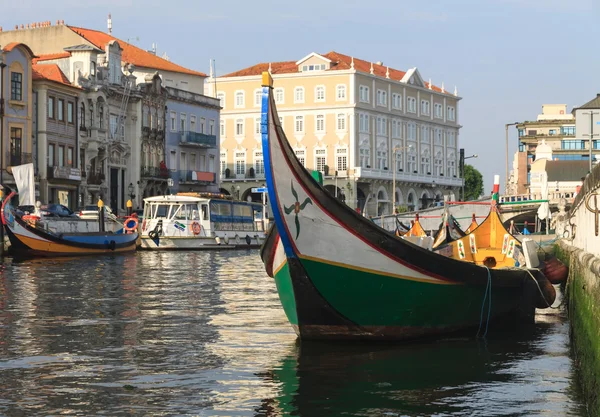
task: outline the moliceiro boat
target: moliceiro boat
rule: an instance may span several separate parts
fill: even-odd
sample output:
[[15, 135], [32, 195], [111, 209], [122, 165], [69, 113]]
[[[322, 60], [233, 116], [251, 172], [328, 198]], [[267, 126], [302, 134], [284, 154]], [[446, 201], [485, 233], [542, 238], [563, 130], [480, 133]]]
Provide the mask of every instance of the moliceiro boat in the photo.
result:
[[2, 223], [8, 235], [11, 245], [11, 250], [15, 255], [60, 256], [87, 255], [108, 254], [132, 251], [136, 249], [137, 232], [125, 233], [122, 229], [117, 233], [109, 232], [55, 233], [43, 226], [44, 220], [34, 215], [25, 214], [14, 209], [10, 201], [17, 193], [11, 192], [3, 202], [1, 211]]
[[207, 198], [198, 193], [178, 193], [180, 194], [151, 197], [144, 199], [144, 208], [141, 226], [141, 248], [153, 250], [191, 250], [237, 248], [259, 248], [265, 240], [264, 224], [262, 218], [263, 204], [215, 198]]
[[262, 96], [262, 142], [268, 193], [276, 225], [261, 252], [267, 271], [274, 277], [285, 314], [301, 339], [339, 339], [402, 340], [434, 336], [465, 329], [487, 328], [485, 323], [517, 316], [522, 323], [524, 317], [532, 322], [536, 305], [543, 296], [541, 289], [551, 284], [539, 270], [522, 268], [492, 268], [441, 255], [400, 238], [369, 221], [328, 193], [299, 162], [281, 127], [272, 93], [272, 77], [264, 72]]

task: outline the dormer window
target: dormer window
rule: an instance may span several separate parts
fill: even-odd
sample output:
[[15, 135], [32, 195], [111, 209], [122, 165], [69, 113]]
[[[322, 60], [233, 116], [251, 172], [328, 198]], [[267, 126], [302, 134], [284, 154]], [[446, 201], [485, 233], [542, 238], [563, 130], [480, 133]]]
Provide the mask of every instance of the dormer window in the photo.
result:
[[313, 52], [300, 60], [296, 62], [297, 67], [299, 72], [305, 72], [324, 71], [330, 68], [331, 61], [326, 57]]
[[309, 65], [303, 65], [302, 68], [302, 72], [313, 71], [322, 71], [326, 70], [326, 64], [318, 64], [314, 65], [313, 64]]

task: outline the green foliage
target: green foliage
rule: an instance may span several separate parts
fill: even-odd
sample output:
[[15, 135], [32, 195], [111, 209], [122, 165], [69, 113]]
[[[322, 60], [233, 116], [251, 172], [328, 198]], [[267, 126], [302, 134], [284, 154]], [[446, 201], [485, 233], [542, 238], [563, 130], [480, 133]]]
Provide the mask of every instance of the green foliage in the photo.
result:
[[465, 182], [464, 191], [465, 195], [464, 200], [467, 201], [478, 199], [482, 195], [484, 191], [483, 180], [482, 174], [476, 169], [470, 165], [464, 165], [464, 178]]
[[397, 213], [403, 213], [408, 212], [408, 206], [406, 205], [398, 205], [396, 209], [397, 211]]

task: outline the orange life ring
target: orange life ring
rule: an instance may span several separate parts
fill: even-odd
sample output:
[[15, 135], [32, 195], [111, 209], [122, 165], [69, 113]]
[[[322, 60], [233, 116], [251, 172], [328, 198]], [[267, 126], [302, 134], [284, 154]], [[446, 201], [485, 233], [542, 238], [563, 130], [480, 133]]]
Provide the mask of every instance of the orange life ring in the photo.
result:
[[191, 225], [192, 231], [194, 235], [198, 235], [200, 234], [202, 229], [200, 224], [197, 222], [193, 222]]
[[124, 229], [126, 232], [130, 232], [130, 233], [137, 230], [138, 226], [138, 221], [137, 219], [133, 217], [129, 217], [125, 222], [124, 225]]

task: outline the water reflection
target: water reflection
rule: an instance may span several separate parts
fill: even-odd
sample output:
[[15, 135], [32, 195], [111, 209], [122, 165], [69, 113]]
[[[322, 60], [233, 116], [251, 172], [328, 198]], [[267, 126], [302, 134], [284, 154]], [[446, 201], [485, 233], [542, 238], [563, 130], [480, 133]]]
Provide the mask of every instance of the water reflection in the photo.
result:
[[550, 315], [523, 335], [492, 334], [487, 344], [468, 339], [402, 346], [298, 343], [281, 307], [273, 281], [266, 275], [256, 251], [229, 252], [157, 253], [148, 252], [95, 258], [8, 260], [0, 267], [0, 415], [110, 414], [234, 416], [445, 415], [581, 415], [568, 350], [568, 330], [563, 317]]
[[505, 329], [484, 341], [470, 340], [446, 340], [433, 343], [402, 346], [392, 345], [361, 345], [310, 343], [297, 344], [276, 368], [260, 376], [280, 386], [279, 396], [264, 399], [255, 416], [311, 416], [316, 415], [387, 416], [474, 415], [497, 416], [537, 415], [544, 416], [585, 415], [585, 409], [581, 406], [578, 388], [573, 381], [575, 371], [569, 358], [567, 341], [568, 327], [562, 316], [522, 330], [517, 336]]

